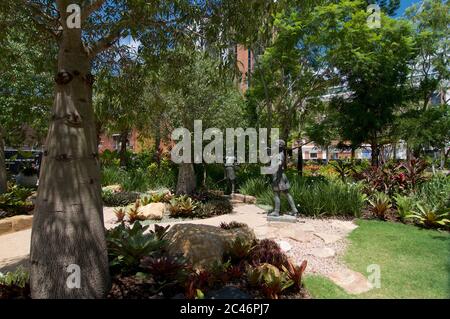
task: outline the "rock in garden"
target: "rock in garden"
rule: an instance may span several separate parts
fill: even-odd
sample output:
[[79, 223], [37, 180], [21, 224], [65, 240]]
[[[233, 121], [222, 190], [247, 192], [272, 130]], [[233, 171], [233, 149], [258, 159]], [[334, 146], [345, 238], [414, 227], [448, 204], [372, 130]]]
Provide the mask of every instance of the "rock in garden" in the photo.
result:
[[175, 224], [168, 232], [165, 238], [168, 242], [168, 252], [173, 255], [182, 254], [192, 263], [194, 267], [198, 269], [210, 265], [215, 261], [222, 261], [223, 254], [227, 246], [239, 237], [245, 241], [254, 240], [255, 236], [252, 230], [246, 227], [227, 230], [221, 228], [208, 225], [186, 224]]
[[245, 203], [252, 204], [256, 204], [256, 199], [257, 201], [256, 197], [248, 195], [246, 195], [245, 198]]
[[284, 241], [277, 241], [277, 243], [278, 243], [280, 247], [283, 252], [287, 252], [291, 250], [292, 248], [292, 247], [288, 242]]
[[165, 209], [165, 204], [163, 203], [152, 203], [145, 206], [140, 207], [140, 211], [143, 216], [147, 219], [156, 220], [161, 220], [163, 217]]
[[366, 277], [362, 274], [349, 269], [342, 269], [344, 270], [337, 271], [327, 276], [335, 283], [343, 288], [349, 293], [354, 294], [358, 294], [366, 292], [372, 289], [373, 287]]
[[122, 192], [122, 188], [121, 185], [116, 184], [114, 185], [109, 185], [102, 188], [103, 191], [110, 191], [114, 193], [117, 193]]
[[208, 299], [250, 299], [252, 298], [248, 294], [241, 290], [235, 287], [230, 286], [226, 286], [218, 290], [210, 291], [205, 294], [205, 298]]
[[321, 258], [325, 258], [332, 257], [335, 255], [335, 251], [332, 249], [327, 247], [323, 247], [321, 248], [315, 248], [311, 250], [311, 255]]
[[340, 236], [333, 234], [326, 233], [320, 232], [317, 233], [314, 233], [314, 235], [320, 238], [324, 241], [325, 244], [328, 244], [333, 243], [343, 238]]

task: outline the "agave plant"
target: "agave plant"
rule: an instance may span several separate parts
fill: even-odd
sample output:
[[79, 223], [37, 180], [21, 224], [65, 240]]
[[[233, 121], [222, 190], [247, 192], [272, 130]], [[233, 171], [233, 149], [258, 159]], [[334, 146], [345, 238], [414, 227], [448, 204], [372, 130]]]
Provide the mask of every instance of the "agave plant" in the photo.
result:
[[419, 224], [427, 228], [431, 228], [448, 227], [450, 224], [450, 210], [447, 208], [432, 208], [424, 206], [417, 202], [416, 206], [417, 210], [414, 210], [412, 214], [406, 216], [406, 218], [410, 218], [414, 220]]
[[370, 210], [377, 218], [382, 219], [386, 219], [386, 215], [392, 206], [390, 200], [390, 199], [385, 193], [377, 192], [368, 200], [368, 201], [370, 205]]

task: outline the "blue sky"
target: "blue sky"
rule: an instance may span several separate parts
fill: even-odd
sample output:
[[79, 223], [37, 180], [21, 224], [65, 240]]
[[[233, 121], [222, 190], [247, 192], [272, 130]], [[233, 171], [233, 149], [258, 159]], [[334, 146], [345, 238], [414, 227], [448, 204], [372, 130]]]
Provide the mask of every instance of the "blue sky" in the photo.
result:
[[412, 5], [412, 4], [417, 3], [422, 1], [420, 0], [401, 0], [401, 6], [398, 12], [398, 15], [403, 15], [405, 9]]

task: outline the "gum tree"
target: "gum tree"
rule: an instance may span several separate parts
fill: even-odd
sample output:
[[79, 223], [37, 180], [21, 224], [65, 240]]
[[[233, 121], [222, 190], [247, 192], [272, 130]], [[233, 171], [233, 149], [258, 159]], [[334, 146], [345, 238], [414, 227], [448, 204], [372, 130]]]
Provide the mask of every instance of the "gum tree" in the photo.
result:
[[342, 1], [338, 4], [325, 5], [316, 10], [315, 24], [319, 27], [319, 34], [323, 42], [327, 44], [326, 53], [330, 65], [336, 69], [341, 81], [340, 85], [346, 88], [348, 96], [335, 97], [330, 103], [340, 113], [337, 120], [341, 138], [345, 141], [350, 141], [354, 149], [364, 143], [370, 143], [372, 151], [372, 165], [378, 166], [381, 146], [389, 141], [390, 133], [394, 124], [398, 110], [409, 99], [409, 89], [407, 83], [410, 62], [414, 59], [414, 41], [410, 24], [404, 20], [395, 20], [381, 13], [381, 28], [371, 28], [367, 22], [368, 15], [365, 1]]
[[[22, 12], [34, 21], [35, 26], [58, 48], [53, 108], [46, 142], [37, 200], [33, 221], [30, 258], [31, 266], [31, 293], [33, 298], [102, 298], [109, 292], [110, 281], [103, 221], [98, 153], [94, 113], [92, 105], [92, 87], [94, 80], [92, 69], [120, 38], [131, 34], [156, 50], [163, 50], [174, 45], [179, 38], [193, 39], [199, 35], [199, 27], [206, 38], [223, 40], [227, 34], [238, 34], [245, 31], [244, 16], [255, 10], [255, 3], [246, 1], [227, 1], [197, 2], [186, 0], [171, 1], [115, 0], [6, 0], [1, 5], [5, 12]], [[80, 288], [72, 289], [67, 284], [70, 269], [75, 270], [72, 276], [80, 275]]]

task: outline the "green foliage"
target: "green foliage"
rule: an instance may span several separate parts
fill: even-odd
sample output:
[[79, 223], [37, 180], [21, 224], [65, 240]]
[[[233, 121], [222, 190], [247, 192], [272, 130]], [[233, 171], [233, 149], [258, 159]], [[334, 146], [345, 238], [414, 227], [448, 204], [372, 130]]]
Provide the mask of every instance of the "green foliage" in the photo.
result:
[[209, 217], [223, 215], [232, 213], [233, 209], [233, 207], [231, 203], [228, 199], [222, 198], [220, 199], [215, 199], [208, 201], [205, 203], [200, 204], [198, 208], [195, 212], [196, 215], [203, 218], [207, 218]]
[[248, 257], [251, 250], [253, 246], [253, 243], [249, 242], [238, 237], [231, 243], [226, 247], [224, 255], [224, 260], [230, 260], [233, 264], [237, 264], [239, 263]]
[[330, 163], [335, 169], [336, 171], [339, 175], [342, 181], [342, 182], [346, 182], [346, 181], [355, 171], [354, 166], [353, 168], [353, 163], [349, 161], [335, 161], [331, 163]]
[[261, 194], [265, 191], [267, 190], [268, 181], [267, 178], [263, 177], [259, 177], [247, 179], [244, 183], [240, 188], [240, 193], [247, 195], [257, 196]]
[[392, 206], [389, 196], [384, 193], [380, 192], [375, 192], [372, 196], [368, 201], [370, 205], [370, 210], [374, 216], [378, 218], [383, 220], [387, 218], [387, 214]]
[[[102, 184], [103, 186], [119, 184], [127, 191], [133, 191], [144, 192], [151, 189], [166, 188], [171, 189], [174, 187], [176, 179], [176, 170], [171, 162], [166, 159], [162, 159], [159, 165], [156, 163], [152, 163], [148, 166], [138, 166], [135, 164], [130, 168], [125, 169], [114, 166], [106, 166], [102, 167]], [[141, 160], [142, 164], [146, 162], [146, 160]]]
[[108, 249], [108, 254], [110, 262], [110, 266], [113, 271], [118, 271], [125, 274], [137, 271], [142, 258], [146, 256], [151, 256], [157, 252], [165, 245], [165, 241], [160, 239], [153, 233], [145, 232], [150, 226], [142, 226], [138, 220], [132, 226], [128, 226], [123, 223], [112, 229], [106, 231], [106, 237]]
[[409, 66], [415, 57], [414, 42], [411, 24], [405, 20], [391, 18], [382, 13], [381, 18], [382, 28], [370, 28], [367, 23], [368, 14], [366, 10], [366, 1], [343, 0], [337, 4], [328, 2], [314, 11], [313, 25], [319, 26], [315, 33], [323, 43], [327, 61], [334, 67], [339, 70], [341, 85], [345, 85], [351, 93], [348, 98], [336, 97], [332, 100], [332, 106], [338, 114], [337, 123], [341, 140], [351, 141], [352, 146], [356, 147], [366, 142], [370, 143], [374, 152], [378, 151], [381, 143], [380, 136], [389, 135], [396, 117], [400, 108], [405, 102], [408, 96], [407, 76], [409, 71]]
[[406, 216], [410, 215], [413, 210], [415, 203], [414, 199], [412, 197], [404, 196], [403, 196], [399, 194], [395, 194], [394, 198], [395, 200], [395, 204], [397, 209], [396, 211], [401, 221], [405, 221]]
[[427, 206], [432, 207], [450, 208], [450, 176], [446, 176], [441, 174], [438, 174], [433, 176], [430, 180], [422, 184], [414, 196], [415, 200], [423, 203]]
[[188, 196], [187, 195], [183, 195], [183, 196], [174, 197], [170, 202], [170, 208], [169, 206], [170, 216], [176, 218], [185, 217], [190, 218], [194, 217], [194, 211], [196, 210], [199, 205], [199, 203]]
[[286, 272], [281, 272], [278, 268], [271, 264], [264, 263], [257, 266], [254, 273], [247, 273], [251, 278], [251, 282], [254, 283], [255, 281], [255, 277], [257, 278], [256, 282], [258, 283], [265, 298], [274, 299], [278, 299], [280, 294], [287, 289], [293, 285], [294, 283]]
[[113, 207], [126, 206], [135, 202], [139, 198], [139, 194], [134, 192], [114, 192], [110, 190], [105, 190], [103, 191], [102, 192], [102, 196], [103, 202], [106, 206]]
[[450, 226], [450, 209], [447, 208], [437, 207], [422, 206], [420, 203], [416, 203], [416, 209], [413, 210], [412, 214], [406, 216], [406, 218], [412, 219], [422, 226], [428, 228], [444, 228]]
[[26, 188], [20, 187], [15, 185], [9, 189], [7, 193], [0, 194], [0, 210], [4, 210], [6, 213], [5, 215], [0, 217], [6, 217], [13, 216], [19, 214], [26, 214], [32, 210], [33, 210], [34, 206], [31, 202], [27, 201], [27, 199], [33, 192], [33, 190]]
[[[336, 215], [353, 216], [359, 217], [365, 204], [366, 197], [362, 192], [362, 188], [361, 184], [355, 183], [343, 183], [338, 180], [325, 181], [317, 178], [305, 178], [297, 177], [291, 179], [291, 185], [290, 192], [294, 198], [298, 209], [301, 214], [308, 216]], [[273, 205], [273, 192], [268, 185], [265, 191], [257, 196], [258, 203], [266, 205]], [[289, 206], [286, 199], [282, 196], [282, 210], [287, 211]]]
[[29, 282], [29, 273], [21, 266], [20, 266], [13, 272], [8, 272], [5, 274], [0, 273], [0, 288], [1, 290], [1, 286], [16, 286], [22, 288], [24, 288]]

